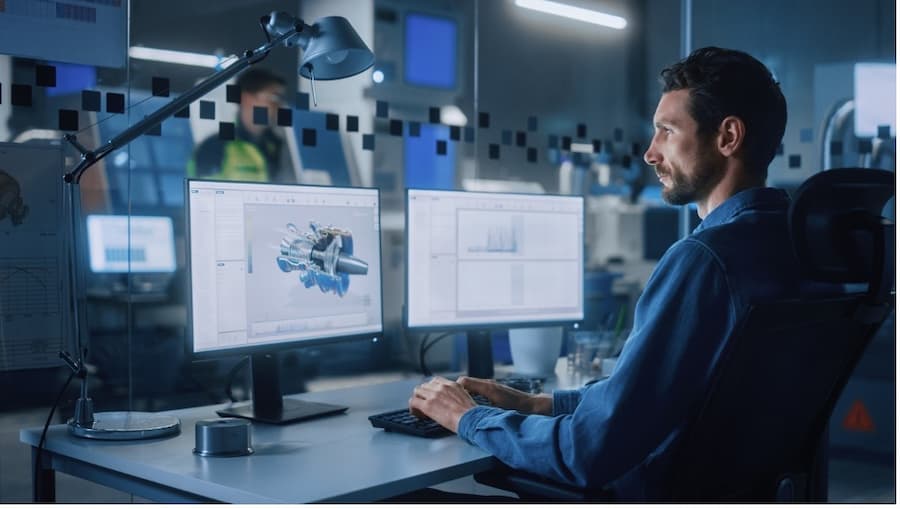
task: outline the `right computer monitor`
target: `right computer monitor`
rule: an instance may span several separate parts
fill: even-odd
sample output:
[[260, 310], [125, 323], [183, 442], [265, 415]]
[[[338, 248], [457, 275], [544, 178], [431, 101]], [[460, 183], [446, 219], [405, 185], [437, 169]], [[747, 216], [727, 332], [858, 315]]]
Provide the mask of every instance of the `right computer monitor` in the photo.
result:
[[568, 196], [470, 192], [410, 189], [407, 193], [406, 326], [413, 330], [469, 330], [469, 373], [474, 376], [492, 375], [489, 340], [472, 333], [500, 328], [576, 324], [584, 319], [583, 279], [584, 261], [584, 199], [579, 196]]

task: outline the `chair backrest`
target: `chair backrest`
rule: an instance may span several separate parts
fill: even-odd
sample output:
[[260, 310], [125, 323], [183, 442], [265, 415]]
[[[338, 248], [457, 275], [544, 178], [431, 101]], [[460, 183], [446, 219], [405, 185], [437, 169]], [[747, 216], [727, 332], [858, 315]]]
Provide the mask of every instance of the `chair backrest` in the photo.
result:
[[[894, 225], [881, 216], [886, 202], [894, 193], [894, 174], [883, 170], [843, 169], [818, 173], [796, 191], [789, 218], [795, 252], [812, 280], [840, 283], [864, 283], [861, 290], [838, 297], [754, 303], [725, 347], [703, 405], [687, 429], [674, 460], [666, 497], [675, 500], [727, 500], [758, 501], [778, 499], [779, 483], [787, 476], [801, 480], [811, 472], [816, 450], [840, 393], [870, 340], [893, 308], [894, 262]], [[801, 484], [795, 497], [802, 499], [809, 494]]]

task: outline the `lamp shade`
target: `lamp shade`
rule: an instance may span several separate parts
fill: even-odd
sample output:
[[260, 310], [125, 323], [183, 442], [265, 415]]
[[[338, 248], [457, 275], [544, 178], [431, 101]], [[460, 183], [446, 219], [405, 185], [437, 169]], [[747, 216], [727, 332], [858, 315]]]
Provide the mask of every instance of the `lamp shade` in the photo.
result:
[[374, 62], [374, 55], [355, 31], [347, 19], [337, 16], [331, 16], [319, 19], [313, 24], [310, 30], [312, 34], [307, 42], [299, 70], [299, 74], [308, 79], [312, 78], [316, 80], [331, 80], [344, 78], [355, 75], [371, 67]]

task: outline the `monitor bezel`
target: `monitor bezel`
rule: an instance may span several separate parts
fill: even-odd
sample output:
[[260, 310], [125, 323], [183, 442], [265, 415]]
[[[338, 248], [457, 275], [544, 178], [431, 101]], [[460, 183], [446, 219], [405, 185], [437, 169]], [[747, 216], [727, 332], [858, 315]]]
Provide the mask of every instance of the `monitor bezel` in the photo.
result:
[[[583, 196], [545, 193], [546, 194], [515, 192], [465, 191], [458, 190], [415, 188], [407, 187], [405, 195], [404, 256], [404, 301], [402, 315], [402, 322], [405, 329], [412, 332], [463, 332], [487, 330], [491, 331], [518, 328], [568, 326], [576, 329], [581, 327], [585, 319], [585, 300], [584, 283], [585, 245], [584, 241], [585, 231], [585, 200]], [[409, 275], [410, 271], [409, 258], [410, 253], [409, 230], [409, 209], [410, 191], [414, 191], [461, 194], [479, 196], [510, 196], [575, 198], [581, 200], [582, 250], [582, 277], [580, 278], [582, 303], [581, 308], [581, 318], [575, 319], [546, 320], [495, 322], [456, 323], [448, 324], [418, 325], [409, 325]]]
[[[307, 347], [367, 340], [373, 342], [381, 342], [384, 337], [384, 303], [382, 251], [382, 235], [380, 189], [372, 187], [346, 186], [330, 186], [287, 183], [253, 182], [192, 178], [185, 178], [185, 263], [187, 315], [185, 350], [187, 355], [196, 360], [204, 360], [281, 351]], [[196, 352], [194, 348], [192, 272], [191, 262], [190, 205], [190, 187], [192, 182], [228, 184], [246, 184], [264, 186], [281, 186], [329, 189], [361, 189], [375, 191], [378, 207], [378, 249], [379, 277], [378, 286], [380, 294], [380, 328], [376, 331], [364, 333], [313, 338], [295, 339], [256, 345], [243, 345], [230, 348], [221, 348]]]

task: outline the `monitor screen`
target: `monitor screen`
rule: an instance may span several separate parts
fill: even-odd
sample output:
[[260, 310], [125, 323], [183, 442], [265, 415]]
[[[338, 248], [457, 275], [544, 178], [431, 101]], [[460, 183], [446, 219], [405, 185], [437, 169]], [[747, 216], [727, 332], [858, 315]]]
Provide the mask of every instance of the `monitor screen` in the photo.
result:
[[186, 180], [191, 343], [194, 357], [249, 354], [252, 379], [252, 403], [216, 410], [220, 416], [243, 417], [276, 425], [346, 411], [347, 406], [282, 398], [276, 353], [281, 349], [358, 338], [377, 340], [383, 329], [380, 253], [380, 205], [378, 189]]
[[409, 189], [407, 196], [407, 275], [406, 310], [408, 327], [415, 329], [487, 328], [529, 324], [573, 323], [583, 320], [583, 197], [489, 193]]
[[90, 268], [93, 273], [170, 273], [176, 270], [175, 246], [172, 219], [168, 217], [113, 215], [88, 215], [87, 219], [88, 247]]
[[457, 66], [457, 22], [453, 19], [424, 14], [410, 13], [405, 17], [404, 66], [404, 77], [407, 84], [442, 89], [454, 89], [457, 84], [456, 70]]
[[222, 352], [244, 353], [353, 337], [373, 337], [382, 332], [382, 307], [380, 253], [379, 198], [377, 189], [324, 187], [295, 185], [187, 180], [191, 317], [193, 354]]

